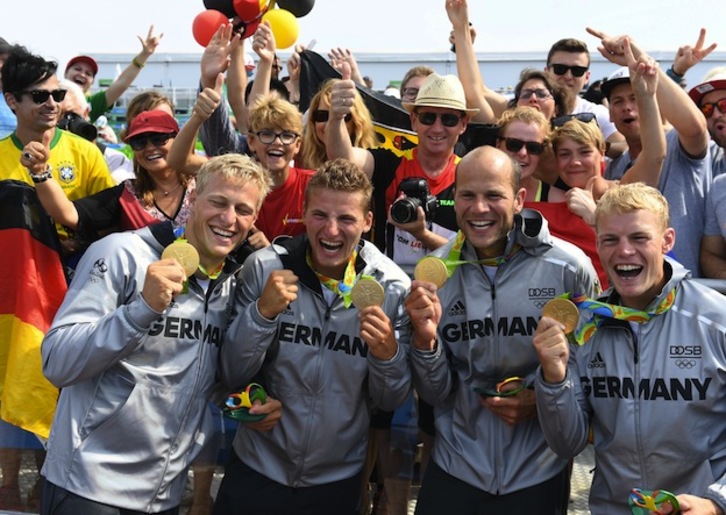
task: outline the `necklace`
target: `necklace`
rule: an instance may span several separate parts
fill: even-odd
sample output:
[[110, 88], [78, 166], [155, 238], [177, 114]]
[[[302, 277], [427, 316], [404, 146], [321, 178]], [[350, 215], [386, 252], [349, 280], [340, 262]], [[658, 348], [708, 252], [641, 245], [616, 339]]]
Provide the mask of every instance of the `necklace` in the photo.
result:
[[180, 183], [178, 183], [175, 187], [167, 191], [164, 190], [158, 187], [158, 184], [157, 186], [159, 190], [160, 190], [164, 197], [166, 197], [173, 193], [181, 187], [183, 185]]

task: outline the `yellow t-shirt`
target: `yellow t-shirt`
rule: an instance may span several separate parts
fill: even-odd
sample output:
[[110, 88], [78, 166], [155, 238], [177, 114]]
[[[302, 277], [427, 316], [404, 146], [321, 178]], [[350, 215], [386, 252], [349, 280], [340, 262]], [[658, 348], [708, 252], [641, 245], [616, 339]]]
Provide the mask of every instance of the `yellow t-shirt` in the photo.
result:
[[[54, 136], [50, 144], [50, 157], [48, 162], [51, 166], [53, 176], [70, 200], [76, 200], [109, 188], [115, 185], [107, 165], [101, 152], [97, 146], [81, 137], [66, 131], [56, 129]], [[13, 133], [0, 140], [0, 180], [12, 179], [32, 184], [28, 171], [20, 162], [21, 153], [24, 146]], [[63, 239], [67, 235], [59, 226], [59, 234]]]

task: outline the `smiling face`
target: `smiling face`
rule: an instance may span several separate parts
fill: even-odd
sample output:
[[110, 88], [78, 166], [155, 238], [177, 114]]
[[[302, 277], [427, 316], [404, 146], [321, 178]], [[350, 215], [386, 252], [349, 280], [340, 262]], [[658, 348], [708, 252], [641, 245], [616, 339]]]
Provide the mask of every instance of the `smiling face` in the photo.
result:
[[[167, 170], [169, 166], [166, 159], [174, 140], [173, 135], [168, 135], [153, 133], [144, 133], [139, 135], [140, 138], [148, 138], [144, 147], [140, 150], [134, 152], [134, 159], [140, 166], [152, 174]], [[153, 144], [152, 140], [157, 138], [166, 139], [164, 143], [160, 145]]]
[[[510, 123], [506, 126], [502, 133], [502, 137], [516, 139], [526, 142], [544, 143], [544, 137], [540, 127], [534, 123], [530, 124], [517, 120]], [[507, 150], [505, 140], [499, 139], [497, 143], [497, 148], [508, 154], [510, 157], [520, 165], [521, 173], [521, 180], [524, 181], [530, 178], [537, 168], [540, 158], [540, 154], [530, 154], [527, 149], [526, 145], [522, 146], [519, 151], [515, 152]]]
[[624, 306], [642, 310], [661, 292], [666, 280], [663, 267], [664, 255], [672, 249], [675, 242], [675, 231], [671, 228], [664, 228], [662, 220], [649, 210], [639, 209], [621, 214], [616, 212], [604, 213], [597, 218], [597, 248], [599, 257], [612, 285], [620, 295]]
[[[411, 123], [413, 130], [417, 133], [419, 140], [418, 147], [419, 153], [430, 154], [439, 154], [450, 155], [453, 151], [455, 145], [460, 135], [466, 130], [468, 117], [460, 111], [453, 109], [433, 107], [420, 107], [411, 113]], [[433, 113], [438, 115], [445, 114], [452, 114], [460, 117], [459, 123], [452, 127], [447, 127], [442, 123], [441, 116], [437, 116], [432, 125], [425, 125], [419, 121], [419, 115], [424, 113]]]
[[559, 176], [570, 187], [586, 188], [588, 182], [592, 177], [599, 176], [601, 173], [604, 156], [593, 144], [586, 143], [582, 143], [570, 138], [565, 138], [558, 142], [557, 148], [555, 153], [558, 167]]
[[308, 199], [305, 206], [303, 216], [310, 247], [311, 260], [316, 271], [332, 278], [341, 279], [352, 253], [360, 241], [362, 234], [370, 230], [372, 222], [372, 214], [365, 204], [365, 195], [360, 192], [348, 192], [319, 188], [315, 188], [307, 194]]
[[257, 208], [260, 198], [260, 191], [256, 184], [216, 174], [210, 178], [203, 192], [196, 196], [186, 227], [185, 233], [188, 240], [199, 252], [201, 264], [209, 270], [216, 268], [246, 237], [257, 217]]
[[[301, 141], [298, 136], [291, 144], [283, 144], [280, 138], [276, 137], [272, 143], [263, 143], [255, 133], [251, 133], [248, 138], [248, 143], [250, 148], [260, 164], [274, 176], [282, 176], [287, 177], [290, 163], [297, 154], [300, 149]], [[278, 133], [295, 131], [285, 128], [275, 127], [262, 129], [256, 132], [271, 131]]]
[[515, 193], [513, 182], [513, 169], [512, 162], [506, 154], [491, 147], [479, 147], [465, 156], [458, 164], [455, 191], [455, 210], [457, 223], [467, 239], [475, 249], [479, 258], [499, 257], [504, 253], [508, 234], [514, 225], [514, 215], [522, 210], [526, 190], [519, 188]]
[[[530, 79], [522, 85], [520, 96], [517, 102], [517, 106], [528, 106], [538, 110], [549, 120], [555, 115], [556, 107], [554, 98], [544, 82], [539, 79]], [[535, 93], [546, 94], [548, 97], [540, 99]]]
[[[19, 129], [23, 131], [29, 131], [33, 133], [41, 133], [55, 127], [61, 111], [61, 103], [54, 100], [51, 95], [43, 104], [36, 104], [29, 93], [25, 93], [16, 98], [16, 96], [9, 93], [5, 95], [8, 105], [15, 113], [17, 120]], [[28, 87], [26, 91], [53, 91], [59, 89], [59, 82], [56, 76], [52, 76], [44, 81], [36, 83]]]
[[81, 61], [77, 61], [68, 68], [65, 73], [65, 78], [79, 85], [85, 93], [89, 90], [93, 83], [94, 79], [93, 69], [91, 67], [88, 63]]
[[637, 105], [632, 87], [629, 83], [623, 83], [614, 87], [609, 96], [610, 109], [610, 118], [620, 133], [625, 137], [628, 142], [633, 141], [640, 141], [640, 129]]

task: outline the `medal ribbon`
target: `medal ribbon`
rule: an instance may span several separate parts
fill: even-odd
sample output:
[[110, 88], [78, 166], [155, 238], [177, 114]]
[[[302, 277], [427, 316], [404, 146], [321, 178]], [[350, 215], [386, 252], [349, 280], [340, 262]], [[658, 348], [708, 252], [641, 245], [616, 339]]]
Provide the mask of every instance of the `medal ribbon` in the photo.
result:
[[593, 335], [600, 326], [605, 318], [610, 318], [640, 323], [646, 322], [655, 316], [666, 312], [673, 306], [676, 296], [676, 288], [673, 288], [665, 297], [652, 311], [643, 311], [631, 308], [611, 304], [591, 299], [584, 295], [577, 293], [561, 295], [564, 298], [568, 298], [581, 309], [590, 311], [593, 315], [575, 335], [575, 339], [579, 345], [585, 344]]
[[441, 259], [447, 267], [448, 274], [450, 277], [456, 266], [464, 264], [481, 264], [487, 266], [499, 266], [510, 260], [521, 248], [520, 244], [515, 244], [512, 249], [507, 255], [481, 259], [482, 260], [460, 260], [461, 254], [465, 240], [465, 236], [460, 229], [456, 235], [453, 245], [446, 259]]
[[309, 248], [306, 254], [306, 261], [308, 265], [315, 273], [322, 284], [330, 290], [342, 298], [346, 309], [352, 305], [351, 292], [356, 279], [355, 262], [357, 255], [357, 250], [354, 250], [345, 269], [343, 280], [337, 280], [326, 276], [320, 273], [314, 268], [310, 255]]

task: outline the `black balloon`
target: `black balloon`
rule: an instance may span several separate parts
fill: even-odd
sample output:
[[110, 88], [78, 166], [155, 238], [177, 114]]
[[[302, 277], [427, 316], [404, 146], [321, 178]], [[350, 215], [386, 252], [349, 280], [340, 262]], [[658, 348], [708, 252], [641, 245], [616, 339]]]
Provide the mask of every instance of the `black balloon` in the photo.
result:
[[204, 4], [207, 9], [213, 9], [221, 12], [230, 19], [236, 16], [233, 4], [233, 0], [204, 0]]
[[299, 18], [305, 16], [311, 11], [315, 4], [315, 0], [277, 0], [276, 4], [279, 8], [284, 9], [292, 13], [295, 17]]

